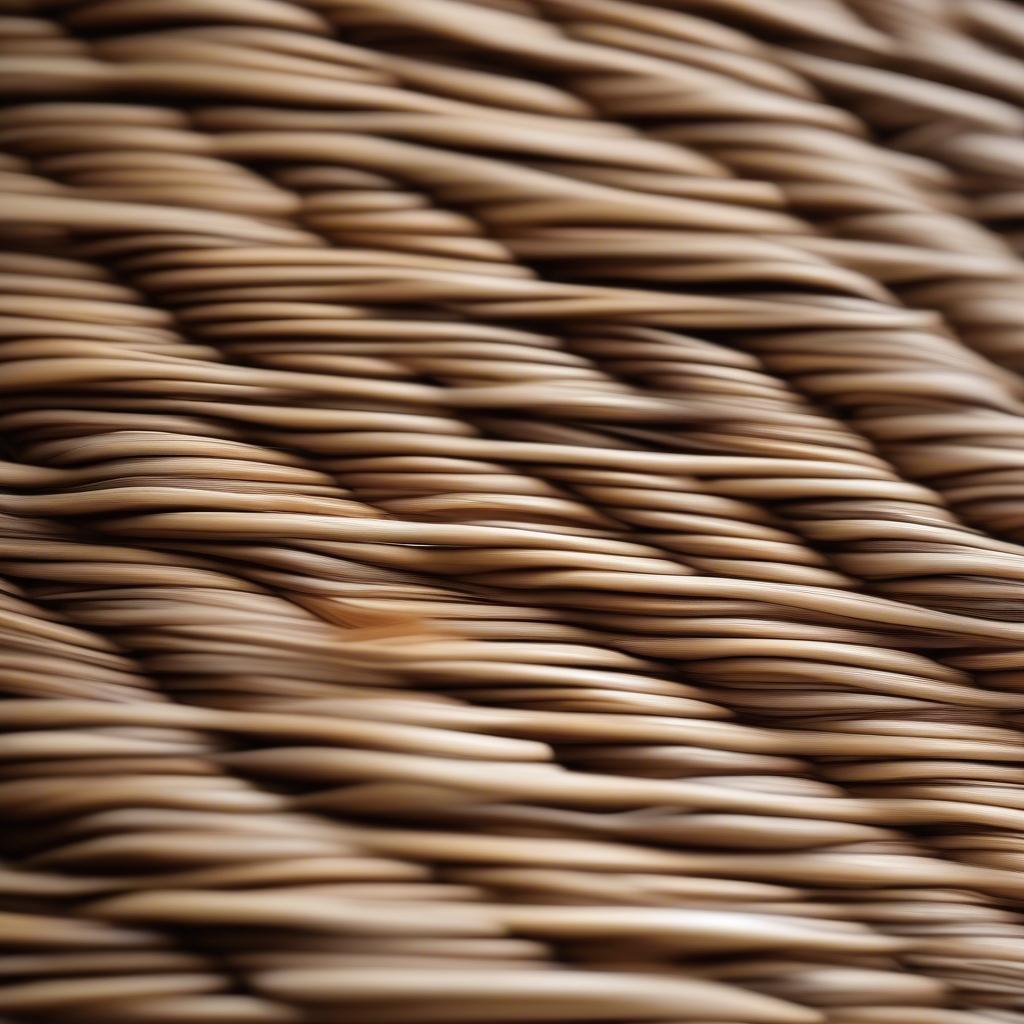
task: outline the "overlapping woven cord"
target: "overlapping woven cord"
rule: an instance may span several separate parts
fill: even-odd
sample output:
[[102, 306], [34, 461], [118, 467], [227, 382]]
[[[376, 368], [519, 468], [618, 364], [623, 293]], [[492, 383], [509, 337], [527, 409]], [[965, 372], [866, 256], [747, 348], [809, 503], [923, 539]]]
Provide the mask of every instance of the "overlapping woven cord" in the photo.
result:
[[1024, 265], [1022, 257], [1024, 15], [1005, 0], [57, 0], [10, 0], [0, 21], [0, 284], [0, 574], [1, 688], [0, 1020], [26, 1024], [556, 1024], [1010, 1024], [1024, 1020], [1024, 512]]

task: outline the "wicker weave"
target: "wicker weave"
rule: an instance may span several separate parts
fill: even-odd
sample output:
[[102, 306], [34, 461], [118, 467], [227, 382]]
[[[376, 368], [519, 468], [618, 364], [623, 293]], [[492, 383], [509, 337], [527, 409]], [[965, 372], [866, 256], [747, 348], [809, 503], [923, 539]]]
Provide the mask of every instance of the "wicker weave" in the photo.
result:
[[0, 1024], [1015, 1024], [1024, 1016], [1024, 14], [1005, 0], [7, 0], [0, 5], [0, 392], [0, 726]]

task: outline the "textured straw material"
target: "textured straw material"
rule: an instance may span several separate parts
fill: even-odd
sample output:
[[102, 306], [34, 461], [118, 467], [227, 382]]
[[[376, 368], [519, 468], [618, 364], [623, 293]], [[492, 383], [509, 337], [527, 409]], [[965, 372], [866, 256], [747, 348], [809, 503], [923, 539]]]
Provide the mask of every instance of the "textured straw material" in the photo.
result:
[[0, 18], [0, 439], [0, 1024], [1022, 1024], [1024, 1010], [1024, 5], [984, 0], [5, 0]]

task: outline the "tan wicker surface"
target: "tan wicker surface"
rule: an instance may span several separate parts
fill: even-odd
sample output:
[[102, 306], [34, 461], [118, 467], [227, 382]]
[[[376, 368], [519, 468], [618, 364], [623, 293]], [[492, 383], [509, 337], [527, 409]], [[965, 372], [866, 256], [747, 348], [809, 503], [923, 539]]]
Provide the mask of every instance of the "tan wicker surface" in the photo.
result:
[[1021, 1024], [1024, 1020], [1024, 30], [1024, 5], [989, 0], [5, 0], [0, 32], [0, 668], [0, 1024]]

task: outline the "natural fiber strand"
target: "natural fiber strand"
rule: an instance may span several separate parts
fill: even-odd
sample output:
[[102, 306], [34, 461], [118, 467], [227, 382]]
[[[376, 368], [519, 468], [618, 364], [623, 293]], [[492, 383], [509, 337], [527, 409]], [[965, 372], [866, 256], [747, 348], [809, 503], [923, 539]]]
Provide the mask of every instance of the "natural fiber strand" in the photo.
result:
[[1024, 6], [999, 0], [6, 0], [0, 8], [0, 691], [0, 1024], [1022, 1024], [1024, 1020], [1024, 102]]

